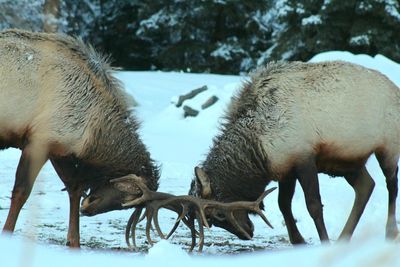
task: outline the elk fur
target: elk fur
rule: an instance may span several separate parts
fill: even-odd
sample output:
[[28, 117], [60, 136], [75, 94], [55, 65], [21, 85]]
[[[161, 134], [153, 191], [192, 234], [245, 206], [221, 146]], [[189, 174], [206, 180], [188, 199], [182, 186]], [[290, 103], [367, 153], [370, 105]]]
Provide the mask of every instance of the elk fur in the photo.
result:
[[[278, 181], [280, 186], [279, 205], [284, 216], [292, 243], [300, 243], [304, 242], [295, 225], [290, 206], [295, 184], [295, 178], [299, 180], [305, 194], [308, 209], [316, 224], [321, 240], [328, 239], [322, 217], [322, 210], [316, 173], [320, 172], [335, 176], [343, 176], [355, 188], [357, 202], [341, 236], [345, 238], [351, 235], [364, 208], [356, 206], [365, 206], [375, 184], [364, 167], [371, 154], [375, 154], [387, 179], [389, 195], [389, 216], [387, 224], [387, 235], [393, 238], [397, 233], [397, 226], [395, 220], [395, 200], [397, 196], [397, 164], [400, 152], [400, 89], [386, 77], [377, 71], [353, 64], [340, 61], [320, 63], [284, 62], [273, 62], [255, 71], [232, 100], [225, 115], [220, 134], [214, 138], [213, 144], [205, 160], [201, 165], [209, 180], [210, 186], [202, 186], [201, 174], [192, 183], [191, 194], [226, 202], [257, 199], [270, 181]], [[212, 191], [212, 195], [203, 191]]]
[[5, 231], [13, 231], [19, 211], [29, 194], [36, 176], [47, 159], [51, 160], [58, 174], [65, 184], [71, 200], [71, 210], [68, 240], [72, 246], [79, 246], [79, 200], [83, 190], [100, 186], [112, 178], [130, 174], [135, 174], [146, 178], [147, 186], [153, 190], [157, 190], [159, 173], [137, 132], [139, 124], [132, 113], [134, 101], [124, 90], [119, 80], [112, 76], [113, 71], [106, 58], [98, 54], [91, 46], [85, 45], [81, 39], [59, 34], [34, 33], [20, 30], [7, 30], [0, 33], [0, 148], [16, 147], [23, 151], [17, 171], [16, 181], [13, 191], [10, 212], [4, 227]]

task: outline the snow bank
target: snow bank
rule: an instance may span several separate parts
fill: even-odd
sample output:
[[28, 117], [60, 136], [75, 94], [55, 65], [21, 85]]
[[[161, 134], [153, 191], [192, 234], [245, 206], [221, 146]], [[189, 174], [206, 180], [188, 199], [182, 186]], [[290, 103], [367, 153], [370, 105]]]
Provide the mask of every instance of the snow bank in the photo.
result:
[[1, 266], [12, 267], [38, 267], [55, 266], [59, 267], [86, 266], [108, 267], [113, 266], [161, 266], [165, 267], [188, 266], [194, 267], [213, 266], [228, 266], [232, 267], [255, 266], [290, 266], [325, 267], [329, 266], [334, 267], [361, 266], [366, 267], [370, 266], [389, 267], [400, 266], [400, 259], [398, 252], [400, 248], [398, 244], [389, 243], [377, 240], [371, 236], [365, 236], [363, 240], [346, 244], [325, 245], [310, 247], [305, 246], [284, 250], [264, 253], [256, 252], [239, 255], [223, 256], [213, 256], [189, 255], [178, 246], [171, 244], [167, 241], [162, 241], [156, 244], [150, 250], [148, 254], [144, 256], [140, 254], [90, 251], [84, 250], [79, 251], [62, 249], [50, 249], [28, 240], [21, 240], [1, 236], [0, 241], [0, 249], [2, 257]]

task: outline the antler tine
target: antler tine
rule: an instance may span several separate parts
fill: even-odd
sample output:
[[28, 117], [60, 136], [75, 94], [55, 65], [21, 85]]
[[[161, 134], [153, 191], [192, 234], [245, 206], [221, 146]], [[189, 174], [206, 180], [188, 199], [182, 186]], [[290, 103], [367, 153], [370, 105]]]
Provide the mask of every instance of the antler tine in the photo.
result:
[[276, 189], [277, 189], [277, 187], [273, 187], [263, 192], [263, 194], [261, 194], [261, 195], [255, 202], [259, 204], [262, 202], [265, 197]]
[[179, 221], [183, 219], [187, 214], [189, 212], [189, 208], [188, 205], [186, 205], [182, 203], [181, 205], [182, 207], [182, 212], [177, 219], [177, 221]]
[[[174, 233], [178, 226], [181, 220], [190, 229], [192, 240], [191, 247], [189, 248], [189, 252], [193, 251], [196, 244], [196, 234], [200, 235], [199, 236], [199, 252], [201, 252], [203, 248], [204, 242], [204, 229], [203, 225], [205, 225], [209, 228], [204, 211], [207, 204], [200, 204], [199, 201], [202, 201], [194, 197], [190, 196], [182, 196], [178, 197], [172, 198], [161, 201], [157, 207], [157, 209], [163, 207], [174, 211], [178, 213], [179, 215], [173, 227], [170, 232], [167, 236], [167, 239]], [[195, 215], [195, 219], [190, 216], [187, 220], [186, 216], [188, 215], [190, 209], [189, 208], [190, 204], [196, 206]], [[197, 220], [199, 227], [199, 232], [196, 231], [194, 223], [194, 220]], [[175, 205], [177, 201], [179, 205]]]
[[268, 220], [259, 206], [260, 204], [267, 195], [274, 191], [278, 187], [273, 187], [267, 190], [257, 199], [255, 203], [257, 203], [255, 211], [263, 220], [269, 227], [273, 229], [273, 227], [271, 223]]
[[[197, 210], [196, 213], [196, 219], [198, 223], [199, 229], [199, 247], [198, 251], [201, 252], [202, 252], [204, 243], [204, 229], [201, 216], [199, 212]], [[194, 229], [194, 226], [193, 227]]]
[[[186, 226], [190, 229], [190, 225], [188, 223], [188, 219], [184, 219], [186, 218], [182, 219], [182, 220]], [[199, 232], [194, 228], [194, 232], [196, 236], [199, 236]]]
[[233, 211], [230, 211], [228, 214], [229, 220], [237, 230], [241, 232], [245, 237], [246, 235], [246, 238], [250, 240], [252, 237], [244, 230], [242, 226], [241, 227], [235, 218], [234, 219]]
[[[196, 236], [200, 235], [199, 234], [194, 227], [190, 225], [187, 219], [183, 218], [182, 220], [177, 220], [174, 226], [171, 230], [169, 234], [167, 235], [166, 239], [169, 239], [170, 237], [175, 231], [179, 225], [181, 221], [191, 230], [193, 236], [192, 237], [192, 241], [193, 247], [188, 251], [192, 251], [195, 245], [196, 241]], [[193, 240], [194, 237], [194, 242]]]
[[[170, 239], [169, 238], [176, 230], [180, 223], [185, 217], [189, 211], [188, 206], [181, 203], [182, 208], [182, 212], [181, 213], [177, 218], [175, 223], [173, 227], [167, 236], [166, 239]], [[184, 223], [187, 225], [188, 225], [186, 222]], [[187, 227], [191, 228], [189, 226]]]
[[205, 209], [208, 205], [207, 203], [202, 205], [199, 205], [201, 204], [196, 202], [196, 206], [198, 207], [199, 215], [201, 219], [201, 221], [209, 230], [210, 228], [210, 227], [207, 221], [204, 211]]
[[260, 211], [256, 211], [256, 212], [263, 220], [270, 228], [274, 229], [274, 228], [270, 222], [268, 220], [261, 210]]
[[150, 245], [153, 245], [154, 243], [154, 242], [151, 238], [150, 234], [151, 224], [153, 217], [153, 215], [150, 208], [147, 207], [146, 210], [146, 215], [147, 219], [146, 226], [146, 234], [147, 240]]
[[[135, 220], [131, 228], [131, 237], [135, 250], [137, 249], [136, 240], [136, 228], [137, 224], [141, 221], [140, 220], [140, 216], [142, 213], [143, 208], [140, 208], [138, 214], [136, 218], [138, 218], [139, 218], [139, 219], [135, 219]], [[147, 212], [143, 212], [144, 215]]]
[[191, 247], [189, 248], [189, 252], [192, 252], [196, 244], [196, 232], [194, 224], [194, 220], [192, 217], [191, 219], [186, 221], [186, 223], [184, 219], [183, 222], [187, 225], [191, 232], [191, 236], [192, 240]]
[[169, 239], [174, 232], [175, 232], [181, 221], [182, 220], [176, 220], [176, 221], [173, 227], [166, 237], [165, 239]]
[[153, 217], [154, 225], [158, 234], [162, 239], [166, 239], [166, 238], [161, 229], [159, 225], [158, 216], [158, 210], [160, 209], [156, 209], [154, 212]]
[[128, 245], [128, 247], [132, 247], [129, 240], [129, 236], [132, 224], [136, 215], [137, 210], [135, 210], [130, 217], [127, 223], [126, 229], [125, 232], [125, 240]]
[[146, 217], [146, 213], [143, 213], [138, 222], [138, 223], [143, 221]]
[[[137, 249], [136, 242], [136, 226], [139, 220], [140, 214], [141, 216], [142, 210], [144, 208], [137, 208], [131, 216], [128, 222], [125, 233], [125, 239], [128, 246], [136, 250]], [[129, 232], [131, 232], [133, 246], [132, 247], [129, 241]]]

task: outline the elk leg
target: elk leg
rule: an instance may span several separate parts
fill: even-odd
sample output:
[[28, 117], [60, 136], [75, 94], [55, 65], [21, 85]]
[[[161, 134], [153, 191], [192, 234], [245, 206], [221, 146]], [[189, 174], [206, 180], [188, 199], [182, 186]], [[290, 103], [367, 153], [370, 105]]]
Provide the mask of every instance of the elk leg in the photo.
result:
[[323, 217], [323, 208], [320, 195], [318, 177], [318, 171], [315, 162], [311, 161], [307, 163], [299, 164], [295, 169], [295, 173], [303, 190], [308, 211], [310, 215], [314, 221], [316, 227], [321, 241], [329, 242], [329, 238], [326, 229]]
[[363, 212], [373, 190], [375, 184], [373, 180], [364, 166], [358, 171], [350, 175], [346, 175], [345, 178], [347, 181], [353, 188], [355, 192], [355, 198], [352, 210], [348, 219], [339, 237], [340, 240], [346, 240], [350, 239], [356, 227]]
[[398, 191], [398, 163], [399, 157], [397, 156], [391, 157], [386, 154], [381, 153], [376, 155], [381, 168], [386, 178], [386, 181], [388, 193], [388, 215], [386, 227], [386, 239], [393, 239], [397, 237], [398, 233], [398, 229], [396, 221], [396, 202]]
[[23, 149], [17, 169], [15, 182], [12, 193], [10, 209], [2, 232], [13, 232], [15, 228], [16, 222], [20, 211], [28, 198], [31, 192], [35, 180], [41, 169], [47, 160], [47, 150], [42, 147], [44, 146], [36, 146], [33, 144], [29, 144]]
[[58, 175], [66, 186], [69, 198], [70, 206], [69, 226], [68, 228], [67, 241], [66, 245], [72, 247], [80, 247], [79, 219], [79, 211], [80, 201], [82, 194], [82, 189], [73, 182], [74, 178], [76, 175], [76, 169], [74, 165], [73, 161], [66, 159], [51, 159], [52, 164]]
[[287, 229], [290, 241], [293, 244], [304, 244], [305, 242], [296, 225], [296, 222], [293, 216], [292, 211], [291, 204], [292, 200], [295, 190], [296, 180], [293, 178], [289, 178], [279, 183], [279, 190], [278, 201], [279, 207], [283, 215]]
[[70, 205], [70, 210], [69, 225], [67, 237], [67, 241], [66, 245], [72, 247], [80, 247], [80, 238], [79, 227], [80, 221], [79, 214], [80, 200], [82, 195], [82, 191], [80, 187], [69, 187], [67, 189], [69, 197]]

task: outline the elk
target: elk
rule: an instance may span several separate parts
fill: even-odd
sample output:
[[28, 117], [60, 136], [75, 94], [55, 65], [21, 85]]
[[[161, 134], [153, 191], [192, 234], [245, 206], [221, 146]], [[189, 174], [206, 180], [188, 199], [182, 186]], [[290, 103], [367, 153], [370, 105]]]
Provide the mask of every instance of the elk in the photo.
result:
[[[195, 177], [191, 183], [189, 194], [193, 198], [167, 195], [156, 192], [145, 194], [146, 188], [131, 179], [123, 178], [140, 188], [144, 196], [122, 205], [128, 206], [145, 205], [147, 221], [154, 219], [157, 228], [156, 214], [160, 208], [170, 209], [180, 214], [176, 223], [182, 221], [192, 230], [192, 248], [195, 240], [194, 219], [198, 220], [200, 225], [222, 227], [242, 239], [247, 240], [253, 237], [254, 226], [249, 217], [249, 213], [256, 213], [263, 217], [254, 205], [263, 208], [262, 200], [270, 190], [264, 191], [270, 181], [277, 181], [279, 186], [278, 204], [284, 218], [291, 244], [306, 243], [297, 228], [291, 205], [297, 180], [303, 190], [308, 211], [314, 222], [321, 242], [330, 242], [325, 226], [317, 173], [325, 173], [331, 176], [343, 176], [355, 192], [354, 206], [338, 239], [349, 240], [358, 223], [375, 185], [365, 166], [367, 159], [374, 153], [386, 178], [389, 199], [386, 237], [393, 240], [398, 234], [396, 219], [396, 202], [398, 187], [397, 173], [400, 150], [400, 91], [387, 77], [376, 71], [355, 64], [335, 61], [325, 63], [272, 62], [252, 73], [249, 81], [244, 83], [238, 93], [232, 100], [228, 108], [218, 135], [214, 138], [212, 147], [200, 167], [195, 167]], [[141, 213], [140, 206], [139, 211], [134, 213], [128, 223], [127, 236], [130, 227], [133, 234]], [[126, 193], [131, 190], [118, 179], [119, 183], [116, 188]]]
[[[0, 108], [0, 149], [14, 147], [23, 150], [17, 169], [8, 216], [4, 225], [3, 232], [13, 232], [20, 210], [28, 198], [38, 173], [47, 160], [50, 160], [58, 175], [64, 183], [69, 196], [70, 212], [67, 245], [74, 247], [80, 247], [79, 220], [79, 212], [89, 216], [104, 212], [124, 208], [121, 204], [132, 200], [135, 196], [124, 194], [117, 190], [109, 180], [130, 174], [140, 175], [151, 190], [156, 190], [158, 186], [159, 170], [137, 133], [139, 124], [132, 111], [133, 101], [124, 90], [120, 82], [112, 76], [113, 71], [106, 58], [97, 53], [91, 46], [85, 45], [81, 39], [59, 34], [34, 33], [20, 30], [7, 30], [0, 33], [0, 90], [2, 104]], [[80, 210], [80, 199], [88, 189], [91, 193], [84, 198]]]
[[[318, 173], [344, 177], [355, 191], [355, 201], [348, 219], [339, 237], [344, 240], [350, 239], [369, 199], [375, 184], [365, 166], [367, 159], [374, 153], [386, 179], [389, 198], [386, 228], [386, 238], [393, 239], [399, 234], [396, 222], [396, 202], [398, 187], [397, 173], [400, 150], [400, 90], [387, 77], [377, 71], [354, 64], [338, 61], [319, 63], [285, 62], [272, 62], [254, 72], [232, 100], [226, 113], [219, 135], [214, 138], [212, 146], [205, 160], [195, 170], [195, 179], [191, 182], [190, 194], [205, 199], [210, 199], [222, 202], [243, 201], [255, 201], [271, 181], [277, 181], [279, 185], [278, 204], [284, 218], [291, 244], [305, 243], [297, 227], [292, 213], [291, 204], [297, 179], [303, 190], [308, 211], [314, 222], [321, 241], [330, 242], [324, 222], [318, 179]], [[240, 229], [224, 218], [209, 218], [213, 224], [224, 228], [243, 239], [250, 239], [253, 235], [253, 225], [248, 216], [249, 211], [241, 210], [234, 214]]]

